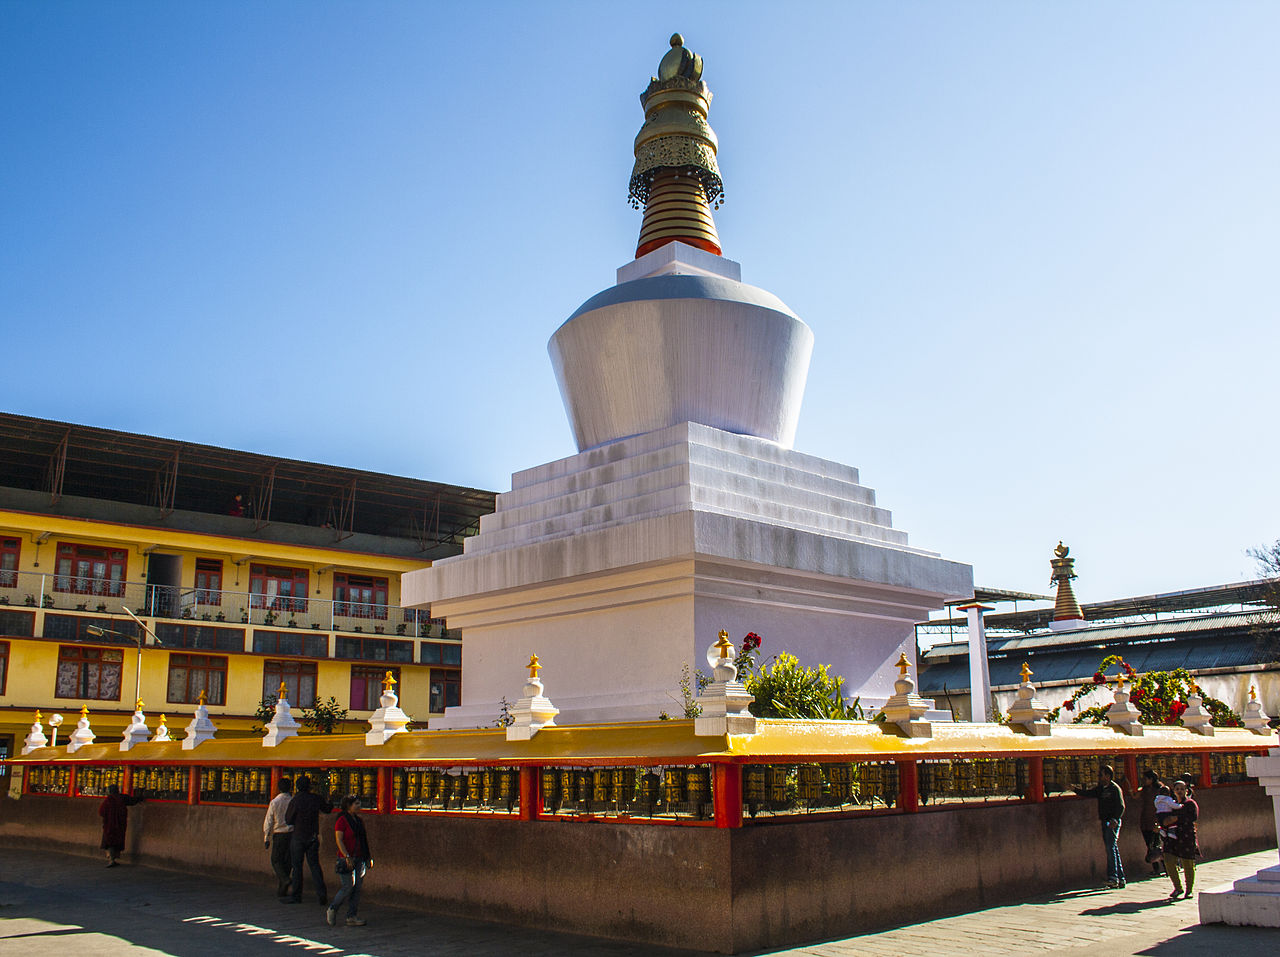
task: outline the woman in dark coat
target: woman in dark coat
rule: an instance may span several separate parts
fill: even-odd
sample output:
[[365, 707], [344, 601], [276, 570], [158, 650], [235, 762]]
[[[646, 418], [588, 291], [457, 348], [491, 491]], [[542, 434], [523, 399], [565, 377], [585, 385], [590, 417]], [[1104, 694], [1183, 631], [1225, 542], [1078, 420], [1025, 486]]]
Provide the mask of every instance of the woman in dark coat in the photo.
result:
[[99, 814], [102, 818], [103, 835], [100, 848], [106, 850], [108, 860], [107, 867], [118, 866], [117, 858], [122, 853], [125, 843], [127, 825], [128, 807], [139, 803], [144, 799], [130, 795], [121, 795], [118, 786], [113, 784], [108, 787], [106, 796], [99, 808]]
[[[1197, 832], [1198, 806], [1192, 797], [1192, 787], [1185, 781], [1179, 780], [1172, 785], [1173, 797], [1181, 806], [1171, 814], [1163, 816], [1161, 823], [1166, 829], [1166, 836], [1164, 840], [1166, 868], [1175, 888], [1169, 899], [1191, 898], [1195, 876], [1195, 861], [1199, 854]], [[1185, 893], [1179, 877], [1179, 866], [1185, 877]]]

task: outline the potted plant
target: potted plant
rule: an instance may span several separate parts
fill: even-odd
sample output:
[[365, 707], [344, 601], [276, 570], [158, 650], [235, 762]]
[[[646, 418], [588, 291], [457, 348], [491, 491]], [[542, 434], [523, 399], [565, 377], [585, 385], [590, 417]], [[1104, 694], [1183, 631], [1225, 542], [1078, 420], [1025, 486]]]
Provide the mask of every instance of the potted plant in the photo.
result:
[[319, 630], [321, 626], [319, 622], [313, 622], [311, 626], [313, 630]]
[[0, 596], [0, 605], [10, 605], [10, 600], [8, 596]]
[[374, 630], [376, 634], [380, 634], [384, 633], [384, 625], [375, 625]]
[[264, 616], [264, 624], [268, 626], [273, 625], [278, 615], [272, 610], [268, 610]]
[[291, 628], [296, 628], [298, 624], [295, 617], [291, 615], [286, 625]]
[[33, 607], [36, 605], [36, 601], [35, 596], [31, 594], [27, 594], [24, 600], [24, 604], [28, 607]]
[[205, 621], [212, 621], [212, 615], [207, 612], [201, 614], [201, 619]]
[[225, 614], [221, 610], [216, 614], [215, 619], [218, 622], [225, 622], [226, 618]]
[[96, 605], [96, 611], [100, 613], [106, 613], [108, 607], [105, 602], [101, 602]]
[[242, 607], [240, 610], [241, 616], [241, 623], [245, 624], [249, 623], [249, 616], [245, 608]]
[[45, 594], [43, 597], [43, 608], [54, 608], [54, 597], [50, 594]]
[[80, 611], [87, 611], [89, 603], [85, 602], [75, 604], [75, 610]]
[[406, 632], [406, 623], [401, 623], [396, 625], [396, 636], [404, 636]]

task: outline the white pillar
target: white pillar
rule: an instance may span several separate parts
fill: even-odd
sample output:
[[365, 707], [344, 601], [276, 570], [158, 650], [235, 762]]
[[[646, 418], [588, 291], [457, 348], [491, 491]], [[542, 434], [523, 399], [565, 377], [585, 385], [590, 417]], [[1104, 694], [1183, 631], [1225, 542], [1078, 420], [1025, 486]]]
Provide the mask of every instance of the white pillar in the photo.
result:
[[[1254, 875], [1201, 893], [1198, 898], [1200, 922], [1204, 924], [1221, 922], [1234, 925], [1280, 927], [1280, 864], [1263, 868]], [[1247, 758], [1247, 772], [1254, 776], [1272, 799], [1276, 820], [1277, 836], [1280, 840], [1280, 747], [1272, 747], [1266, 756], [1251, 756]], [[1270, 732], [1266, 735], [1274, 745], [1275, 735]]]
[[957, 606], [967, 614], [970, 679], [970, 700], [971, 722], [987, 722], [991, 720], [991, 687], [985, 628], [983, 614], [993, 608], [975, 602], [967, 605]]

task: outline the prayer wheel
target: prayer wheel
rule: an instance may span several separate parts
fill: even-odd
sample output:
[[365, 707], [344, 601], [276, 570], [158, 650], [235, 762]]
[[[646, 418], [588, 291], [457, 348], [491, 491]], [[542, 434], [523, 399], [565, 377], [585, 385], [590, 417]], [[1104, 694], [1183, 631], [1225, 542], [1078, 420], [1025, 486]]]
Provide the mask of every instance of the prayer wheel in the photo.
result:
[[852, 785], [852, 767], [847, 764], [832, 764], [825, 767], [830, 797], [841, 802], [847, 801], [851, 797]]
[[592, 797], [594, 802], [601, 803], [606, 803], [612, 800], [612, 780], [611, 769], [602, 768], [592, 771]]
[[498, 773], [496, 769], [488, 769], [483, 772], [483, 779], [482, 798], [484, 805], [491, 806], [496, 802], [498, 791]]
[[498, 801], [506, 806], [509, 811], [518, 798], [519, 794], [519, 771], [507, 769], [499, 772], [499, 784]]
[[614, 768], [611, 773], [613, 793], [613, 799], [619, 806], [630, 805], [634, 801], [636, 786], [636, 770], [632, 768]]
[[656, 772], [650, 771], [641, 776], [639, 787], [642, 804], [652, 807], [658, 803], [660, 795], [660, 786], [661, 780]]
[[576, 804], [578, 800], [575, 772], [571, 769], [562, 769], [559, 773], [559, 795], [561, 804]]
[[769, 802], [779, 807], [786, 805], [788, 802], [787, 787], [788, 767], [783, 765], [767, 765], [766, 770], [766, 786]]
[[686, 792], [688, 802], [698, 806], [708, 803], [711, 799], [710, 788], [710, 769], [703, 767], [689, 768], [686, 773]]
[[466, 781], [466, 798], [468, 803], [477, 804], [481, 801], [483, 794], [483, 772], [475, 771], [465, 775]]
[[397, 772], [397, 793], [403, 793], [405, 804], [416, 803], [421, 792], [421, 772]]
[[744, 800], [750, 805], [756, 805], [763, 804], [766, 798], [765, 783], [765, 768], [758, 765], [748, 765], [743, 768], [743, 790]]
[[822, 795], [822, 780], [821, 769], [816, 765], [806, 764], [799, 766], [798, 772], [797, 791], [799, 799], [807, 802], [814, 803], [821, 801]]
[[560, 777], [559, 773], [554, 769], [543, 768], [540, 773], [540, 791], [544, 812], [553, 813], [559, 808], [560, 796], [561, 792], [559, 787]]
[[685, 768], [668, 768], [663, 771], [663, 798], [666, 804], [670, 805], [683, 803], [685, 799]]

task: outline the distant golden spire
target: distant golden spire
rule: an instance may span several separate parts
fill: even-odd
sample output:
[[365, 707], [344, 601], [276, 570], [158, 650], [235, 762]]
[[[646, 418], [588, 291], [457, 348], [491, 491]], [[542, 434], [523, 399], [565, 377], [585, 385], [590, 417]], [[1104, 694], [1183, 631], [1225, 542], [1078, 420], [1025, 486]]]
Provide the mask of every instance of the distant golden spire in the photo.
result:
[[634, 142], [635, 162], [628, 190], [633, 206], [645, 208], [636, 254], [637, 258], [668, 243], [678, 240], [719, 255], [721, 248], [711, 211], [712, 205], [719, 206], [724, 191], [716, 160], [718, 141], [706, 118], [712, 94], [702, 79], [703, 59], [685, 48], [680, 33], [670, 37], [671, 49], [665, 54], [641, 99], [646, 119]]
[[1084, 620], [1084, 615], [1070, 583], [1077, 576], [1074, 572], [1074, 559], [1069, 557], [1069, 548], [1060, 541], [1054, 551], [1055, 556], [1051, 561], [1051, 586], [1056, 585], [1057, 590], [1053, 617], [1054, 621]]

